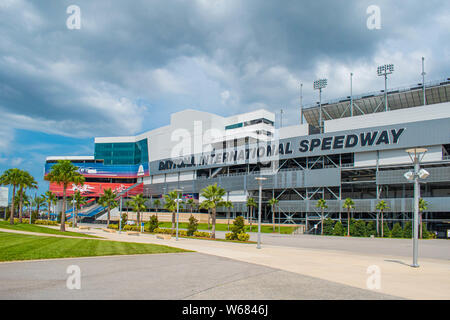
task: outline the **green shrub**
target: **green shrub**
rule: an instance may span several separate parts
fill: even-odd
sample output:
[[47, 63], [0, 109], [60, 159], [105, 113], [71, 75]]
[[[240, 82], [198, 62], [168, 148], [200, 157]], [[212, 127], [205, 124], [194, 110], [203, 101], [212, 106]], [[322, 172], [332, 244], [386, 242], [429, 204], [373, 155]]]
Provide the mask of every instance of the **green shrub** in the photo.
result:
[[413, 234], [411, 233], [413, 233], [412, 229], [412, 225], [411, 221], [407, 221], [403, 230], [403, 237], [406, 238], [412, 238]]
[[33, 225], [38, 218], [38, 214], [37, 211], [32, 211], [31, 218], [31, 222]]
[[108, 226], [109, 229], [117, 230], [119, 229], [119, 225], [118, 224], [114, 224], [110, 223]]
[[344, 232], [346, 232], [341, 222], [339, 221], [338, 220], [334, 226], [332, 234], [336, 236], [343, 236], [347, 233]]
[[57, 221], [47, 220], [37, 220], [36, 219], [35, 224], [42, 225], [58, 225]]
[[211, 234], [207, 232], [197, 231], [195, 233], [194, 231], [194, 236], [197, 237], [210, 238], [211, 236]]
[[241, 241], [248, 241], [250, 237], [250, 235], [246, 233], [242, 232], [238, 234], [238, 240]]
[[229, 232], [231, 233], [226, 233], [225, 235], [225, 239], [228, 240], [233, 240], [233, 233]]
[[328, 218], [324, 220], [323, 230], [323, 234], [326, 235], [331, 235], [333, 234], [333, 230], [335, 222], [330, 218]]
[[152, 215], [148, 224], [148, 231], [150, 232], [154, 232], [155, 229], [158, 228], [159, 224], [158, 219], [156, 216], [157, 215]]
[[125, 231], [140, 231], [136, 225], [127, 225], [129, 224], [125, 225], [124, 224], [123, 229]]
[[124, 226], [127, 224], [127, 219], [128, 221], [127, 217], [127, 214], [125, 213], [123, 213], [121, 219], [121, 225]]
[[366, 236], [369, 237], [373, 235], [374, 236], [376, 236], [376, 223], [373, 221], [371, 221], [367, 223], [366, 228]]
[[239, 217], [236, 217], [231, 228], [232, 234], [233, 234], [231, 240], [238, 240], [238, 235], [241, 233], [245, 233], [244, 227], [245, 228], [244, 222], [244, 218], [241, 216], [237, 216]]
[[198, 221], [192, 214], [189, 219], [189, 222], [187, 230], [187, 234], [190, 236], [191, 236], [197, 231], [198, 227]]
[[401, 238], [403, 235], [403, 230], [399, 223], [397, 223], [399, 222], [395, 223], [391, 232], [391, 237], [394, 238]]
[[[383, 237], [387, 238], [391, 237], [391, 230], [390, 230], [388, 225], [385, 221], [383, 224]], [[380, 231], [381, 233], [381, 230]]]
[[351, 236], [362, 237], [366, 236], [366, 223], [362, 220], [356, 220], [358, 221], [353, 221], [353, 224], [351, 224], [350, 233]]

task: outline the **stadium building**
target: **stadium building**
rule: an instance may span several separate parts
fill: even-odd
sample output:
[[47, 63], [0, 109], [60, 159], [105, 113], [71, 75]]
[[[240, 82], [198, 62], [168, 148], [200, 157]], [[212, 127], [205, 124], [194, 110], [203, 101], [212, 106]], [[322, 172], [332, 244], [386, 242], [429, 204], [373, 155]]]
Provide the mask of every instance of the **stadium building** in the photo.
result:
[[[428, 149], [420, 164], [431, 174], [421, 182], [421, 196], [429, 204], [422, 217], [429, 230], [438, 231], [442, 237], [450, 227], [450, 79], [425, 84], [425, 91], [422, 84], [387, 91], [387, 104], [384, 90], [300, 107], [301, 120], [298, 125], [280, 127], [275, 121], [275, 114], [265, 109], [227, 117], [195, 110], [186, 110], [172, 114], [169, 125], [134, 136], [95, 138], [95, 152], [93, 156], [79, 157], [48, 157], [45, 166], [46, 175], [57, 160], [69, 158], [86, 178], [85, 186], [71, 186], [68, 195], [79, 189], [91, 201], [80, 213], [86, 219], [105, 219], [104, 208], [95, 203], [104, 189], [111, 188], [121, 197], [128, 197], [132, 194], [142, 193], [149, 198], [148, 207], [154, 209], [152, 199], [159, 198], [173, 189], [181, 189], [184, 197], [201, 201], [201, 189], [215, 182], [227, 191], [226, 200], [233, 201], [232, 216], [243, 215], [248, 218], [247, 198], [252, 197], [258, 199], [258, 182], [255, 178], [263, 174], [267, 179], [262, 182], [263, 194], [263, 221], [272, 222], [272, 211], [267, 201], [273, 197], [279, 200], [276, 219], [285, 224], [304, 224], [307, 232], [314, 232], [314, 226], [320, 223], [320, 209], [316, 208], [317, 200], [323, 198], [327, 201], [326, 217], [346, 221], [346, 210], [342, 208], [344, 198], [352, 198], [356, 204], [351, 214], [355, 219], [376, 220], [376, 204], [383, 199], [388, 205], [384, 220], [391, 225], [396, 222], [404, 223], [412, 218], [414, 184], [403, 176], [413, 166], [406, 149], [420, 147]], [[61, 197], [62, 189], [52, 182], [49, 189]], [[219, 217], [225, 217], [227, 208], [219, 208]]]

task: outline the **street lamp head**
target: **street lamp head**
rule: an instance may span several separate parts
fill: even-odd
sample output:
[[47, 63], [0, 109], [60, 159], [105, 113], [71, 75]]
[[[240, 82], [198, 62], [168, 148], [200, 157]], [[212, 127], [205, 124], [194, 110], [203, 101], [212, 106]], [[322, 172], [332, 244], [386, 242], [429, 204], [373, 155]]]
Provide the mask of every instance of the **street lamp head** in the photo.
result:
[[424, 153], [428, 151], [428, 149], [424, 148], [409, 148], [411, 149], [407, 149], [406, 152], [410, 154], [420, 154]]
[[327, 85], [327, 79], [321, 79], [314, 81], [313, 86], [315, 90], [322, 89], [326, 87]]
[[265, 177], [256, 177], [255, 180], [262, 181], [264, 181], [268, 179]]
[[430, 175], [429, 172], [424, 169], [420, 169], [418, 173], [419, 178], [424, 179], [425, 179]]

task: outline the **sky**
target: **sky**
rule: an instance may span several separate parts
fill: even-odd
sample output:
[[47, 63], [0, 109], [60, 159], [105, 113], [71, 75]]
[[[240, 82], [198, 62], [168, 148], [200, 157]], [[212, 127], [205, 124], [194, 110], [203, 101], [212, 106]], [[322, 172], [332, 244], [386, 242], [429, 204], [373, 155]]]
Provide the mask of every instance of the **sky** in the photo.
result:
[[[0, 0], [0, 174], [6, 169], [15, 167], [30, 171], [39, 183], [38, 193], [46, 192], [48, 184], [42, 180], [45, 157], [53, 155], [93, 155], [95, 136], [131, 135], [169, 124], [171, 113], [191, 108], [227, 116], [263, 108], [278, 113], [283, 108], [283, 125], [295, 125], [299, 120], [300, 83], [303, 83], [303, 104], [309, 104], [319, 100], [312, 84], [315, 79], [328, 78], [328, 86], [322, 93], [323, 101], [350, 95], [350, 72], [353, 72], [353, 94], [359, 94], [384, 89], [384, 79], [376, 76], [376, 66], [393, 62], [396, 71], [389, 77], [389, 88], [401, 87], [421, 82], [421, 56], [425, 57], [426, 81], [450, 78], [450, 2], [430, 0], [377, 1], [354, 0], [338, 1], [245, 0], [93, 1], [89, 0], [47, 1]], [[74, 11], [67, 9], [74, 4], [80, 9], [79, 28], [74, 28]], [[379, 8], [379, 19], [374, 20], [373, 11], [367, 12], [369, 5]], [[368, 28], [368, 21], [378, 23], [379, 28]]]

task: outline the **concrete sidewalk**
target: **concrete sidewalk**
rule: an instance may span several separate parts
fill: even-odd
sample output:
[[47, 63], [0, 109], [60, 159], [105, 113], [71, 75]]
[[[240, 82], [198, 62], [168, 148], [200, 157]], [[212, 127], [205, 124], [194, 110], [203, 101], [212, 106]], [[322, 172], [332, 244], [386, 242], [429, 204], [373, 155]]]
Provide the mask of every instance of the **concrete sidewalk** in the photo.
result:
[[[269, 245], [265, 244], [259, 251], [254, 244], [243, 244], [218, 241], [212, 241], [180, 238], [178, 242], [173, 238], [169, 240], [158, 240], [155, 235], [143, 234], [136, 236], [129, 236], [124, 233], [120, 234], [116, 233], [111, 234], [97, 229], [91, 229], [91, 234], [95, 234], [111, 240], [133, 242], [162, 244], [212, 255], [219, 256], [318, 278], [367, 290], [367, 282], [371, 274], [368, 273], [368, 268], [372, 266], [378, 267], [380, 271], [381, 288], [373, 291], [389, 295], [412, 299], [450, 299], [450, 261], [425, 258], [419, 260], [420, 268], [413, 268], [408, 265], [410, 261], [409, 257], [391, 255], [354, 253], [342, 251], [322, 250], [304, 248]], [[70, 227], [68, 231], [76, 231]]]

